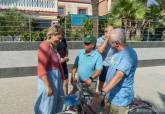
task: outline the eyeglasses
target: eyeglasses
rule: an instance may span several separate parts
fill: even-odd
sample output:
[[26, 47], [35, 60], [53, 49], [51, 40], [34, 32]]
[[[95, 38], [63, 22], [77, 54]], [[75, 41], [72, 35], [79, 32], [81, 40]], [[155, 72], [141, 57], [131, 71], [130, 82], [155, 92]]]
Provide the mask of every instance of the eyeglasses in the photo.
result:
[[115, 44], [113, 43], [117, 44], [121, 44], [120, 43], [119, 41], [112, 41], [111, 44]]
[[117, 42], [115, 41], [110, 42], [113, 44]]

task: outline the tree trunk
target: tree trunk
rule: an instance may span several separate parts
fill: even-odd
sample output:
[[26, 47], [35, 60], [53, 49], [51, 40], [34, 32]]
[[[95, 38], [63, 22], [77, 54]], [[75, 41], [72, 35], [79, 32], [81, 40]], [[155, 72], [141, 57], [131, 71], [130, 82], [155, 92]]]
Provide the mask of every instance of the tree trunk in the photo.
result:
[[93, 25], [93, 35], [97, 37], [98, 37], [98, 27], [99, 23], [98, 18], [98, 6], [99, 0], [91, 0], [92, 7], [92, 11]]

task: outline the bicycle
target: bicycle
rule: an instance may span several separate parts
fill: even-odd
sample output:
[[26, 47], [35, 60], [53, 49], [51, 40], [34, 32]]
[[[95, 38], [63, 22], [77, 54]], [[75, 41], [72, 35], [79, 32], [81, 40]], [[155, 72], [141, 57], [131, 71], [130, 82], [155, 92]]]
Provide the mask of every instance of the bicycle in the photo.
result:
[[[72, 93], [69, 95], [65, 97], [65, 106], [66, 105], [68, 105], [63, 107], [65, 107], [63, 111], [63, 112], [57, 114], [99, 114], [99, 113], [94, 110], [93, 109], [90, 104], [91, 100], [91, 98], [90, 97], [93, 97], [94, 97], [96, 93], [89, 89], [85, 84], [80, 83], [73, 85], [79, 90], [76, 93], [72, 94]], [[128, 114], [158, 114], [151, 104], [149, 102], [139, 99], [135, 98], [134, 102], [129, 105]], [[102, 113], [101, 114], [109, 114], [103, 109]], [[66, 103], [67, 102], [68, 100], [68, 103]], [[89, 94], [90, 96], [89, 98]]]
[[78, 91], [75, 93], [74, 94], [72, 93], [69, 95], [65, 97], [64, 96], [65, 101], [64, 105], [63, 112], [57, 113], [60, 114], [97, 114], [97, 112], [91, 107], [90, 103], [92, 99], [92, 97], [94, 97], [96, 93], [90, 89], [89, 88], [86, 84], [81, 83], [77, 83], [77, 84], [72, 85], [77, 88]]

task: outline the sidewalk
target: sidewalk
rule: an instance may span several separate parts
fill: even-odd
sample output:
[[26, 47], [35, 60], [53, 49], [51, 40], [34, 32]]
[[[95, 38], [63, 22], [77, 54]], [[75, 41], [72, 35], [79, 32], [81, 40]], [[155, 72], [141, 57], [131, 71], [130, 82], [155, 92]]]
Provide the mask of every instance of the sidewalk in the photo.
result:
[[[34, 76], [31, 76], [27, 77], [7, 78], [0, 78], [0, 114], [33, 114], [33, 106], [35, 98], [36, 92], [36, 77]], [[135, 80], [135, 95], [138, 96], [143, 99], [152, 102], [157, 108], [158, 106], [159, 111], [165, 111], [165, 83], [164, 85], [165, 79], [165, 66], [161, 66], [159, 67], [154, 67], [138, 68], [136, 73]]]

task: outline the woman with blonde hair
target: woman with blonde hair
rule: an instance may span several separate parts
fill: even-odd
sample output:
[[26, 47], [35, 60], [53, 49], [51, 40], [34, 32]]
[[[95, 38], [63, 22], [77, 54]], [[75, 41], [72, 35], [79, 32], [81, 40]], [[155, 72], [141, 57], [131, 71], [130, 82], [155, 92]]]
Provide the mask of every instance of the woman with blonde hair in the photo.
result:
[[49, 28], [48, 27], [47, 35], [47, 39], [40, 44], [38, 51], [38, 60], [37, 73], [38, 77], [37, 82], [38, 87], [37, 90], [37, 96], [35, 106], [34, 108], [35, 114], [55, 114], [62, 111], [63, 103], [62, 96], [64, 96], [63, 88], [63, 84], [64, 76], [62, 67], [60, 63], [60, 57], [57, 52], [55, 48], [59, 42], [60, 42], [62, 37], [61, 28], [58, 26], [53, 26]]

